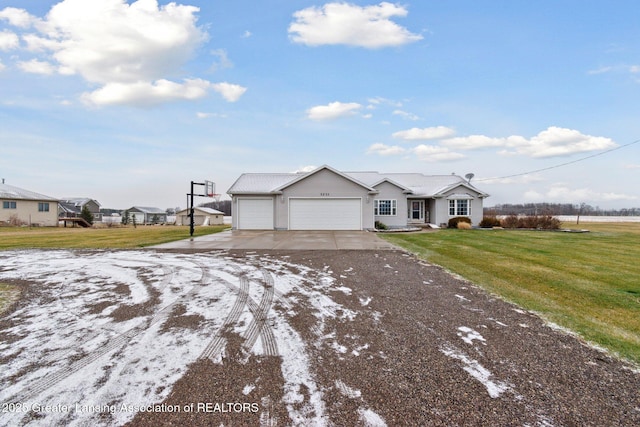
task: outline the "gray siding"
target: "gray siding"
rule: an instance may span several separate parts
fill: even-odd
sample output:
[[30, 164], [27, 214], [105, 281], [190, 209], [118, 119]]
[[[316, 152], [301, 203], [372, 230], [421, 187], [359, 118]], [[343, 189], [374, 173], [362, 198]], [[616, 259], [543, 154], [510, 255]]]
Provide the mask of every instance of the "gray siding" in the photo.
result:
[[443, 197], [436, 200], [436, 208], [437, 220], [436, 224], [448, 223], [449, 219], [458, 215], [449, 215], [449, 201], [448, 197], [455, 194], [467, 194], [473, 198], [469, 200], [471, 209], [471, 215], [469, 215], [472, 221], [472, 225], [477, 226], [482, 221], [483, 215], [483, 199], [479, 197], [479, 193], [475, 192], [464, 186], [458, 186], [445, 193]]
[[[378, 200], [397, 200], [397, 211], [395, 216], [375, 216], [373, 221], [379, 221], [390, 227], [403, 227], [407, 225], [408, 213], [407, 196], [404, 194], [402, 189], [388, 182], [383, 182], [374, 188], [380, 192], [374, 198]], [[372, 204], [371, 208], [373, 211], [374, 207]]]

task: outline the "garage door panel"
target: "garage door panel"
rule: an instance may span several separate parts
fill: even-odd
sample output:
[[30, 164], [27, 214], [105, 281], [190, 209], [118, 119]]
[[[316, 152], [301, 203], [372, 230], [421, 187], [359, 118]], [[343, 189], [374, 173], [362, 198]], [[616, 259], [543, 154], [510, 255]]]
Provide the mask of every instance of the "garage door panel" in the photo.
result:
[[238, 220], [237, 229], [253, 229], [257, 230], [264, 229], [274, 229], [273, 199], [238, 199]]
[[342, 198], [330, 199], [297, 198], [290, 199], [289, 208], [289, 229], [294, 230], [362, 230], [361, 198]]

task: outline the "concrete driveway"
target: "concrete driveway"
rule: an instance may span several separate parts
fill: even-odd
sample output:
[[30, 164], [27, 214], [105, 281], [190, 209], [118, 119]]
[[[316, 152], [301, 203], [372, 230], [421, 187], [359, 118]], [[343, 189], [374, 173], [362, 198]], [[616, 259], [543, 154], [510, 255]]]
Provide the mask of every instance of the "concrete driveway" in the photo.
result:
[[162, 249], [199, 250], [222, 249], [248, 249], [271, 250], [338, 250], [342, 249], [371, 250], [390, 250], [398, 248], [392, 244], [381, 239], [375, 232], [357, 231], [299, 231], [247, 230], [229, 230], [223, 232], [154, 246], [151, 248]]

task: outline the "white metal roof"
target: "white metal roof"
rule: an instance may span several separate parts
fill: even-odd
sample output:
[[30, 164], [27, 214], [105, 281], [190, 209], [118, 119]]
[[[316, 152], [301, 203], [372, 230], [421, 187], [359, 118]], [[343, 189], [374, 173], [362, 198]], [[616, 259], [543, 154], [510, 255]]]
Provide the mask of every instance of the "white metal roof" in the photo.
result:
[[[224, 215], [224, 212], [211, 208], [205, 207], [194, 207], [194, 210], [204, 212], [208, 214], [215, 215]], [[176, 213], [181, 215], [184, 214], [188, 214], [190, 209], [186, 208], [188, 209], [183, 209]]]
[[[411, 191], [410, 197], [431, 197], [438, 196], [447, 191], [460, 185], [477, 192], [482, 198], [489, 195], [477, 189], [463, 178], [457, 175], [426, 175], [419, 173], [383, 173], [371, 171], [363, 172], [338, 172], [341, 174], [369, 187], [376, 185], [385, 179], [399, 185]], [[279, 174], [267, 173], [247, 173], [240, 176], [227, 192], [229, 194], [277, 194], [279, 190], [300, 179], [317, 172], [320, 168], [311, 172], [305, 173], [283, 173]], [[321, 168], [329, 168], [327, 165]]]
[[134, 210], [134, 209], [140, 212], [148, 214], [165, 214], [167, 213], [163, 210], [159, 208], [153, 207], [145, 207], [135, 206], [129, 209], [130, 210]]
[[229, 194], [265, 194], [272, 193], [278, 188], [292, 181], [301, 175], [294, 173], [245, 173], [240, 176], [227, 192]]
[[46, 201], [58, 201], [58, 199], [38, 193], [10, 185], [2, 183], [0, 183], [0, 199], [23, 200]]

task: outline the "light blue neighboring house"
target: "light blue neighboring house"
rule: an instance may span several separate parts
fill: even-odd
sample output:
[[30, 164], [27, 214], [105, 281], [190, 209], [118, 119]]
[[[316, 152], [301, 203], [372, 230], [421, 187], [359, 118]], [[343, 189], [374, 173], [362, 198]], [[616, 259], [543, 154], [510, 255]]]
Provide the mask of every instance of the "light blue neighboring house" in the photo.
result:
[[135, 216], [135, 223], [144, 225], [153, 224], [164, 224], [167, 220], [167, 213], [163, 210], [158, 208], [152, 207], [145, 207], [135, 206], [128, 209], [129, 214], [132, 220]]

